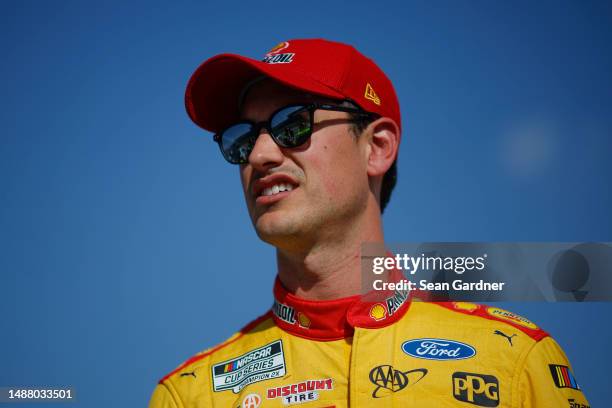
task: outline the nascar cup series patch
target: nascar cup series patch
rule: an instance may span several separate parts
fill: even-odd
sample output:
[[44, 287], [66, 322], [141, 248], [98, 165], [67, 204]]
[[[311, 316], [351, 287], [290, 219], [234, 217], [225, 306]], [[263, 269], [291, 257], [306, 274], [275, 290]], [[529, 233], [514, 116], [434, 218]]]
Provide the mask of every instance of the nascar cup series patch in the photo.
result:
[[262, 347], [248, 352], [236, 358], [216, 364], [212, 367], [213, 389], [217, 392], [231, 389], [234, 393], [238, 393], [247, 385], [254, 383], [284, 376], [286, 373], [286, 368], [283, 350], [282, 341], [278, 340]]

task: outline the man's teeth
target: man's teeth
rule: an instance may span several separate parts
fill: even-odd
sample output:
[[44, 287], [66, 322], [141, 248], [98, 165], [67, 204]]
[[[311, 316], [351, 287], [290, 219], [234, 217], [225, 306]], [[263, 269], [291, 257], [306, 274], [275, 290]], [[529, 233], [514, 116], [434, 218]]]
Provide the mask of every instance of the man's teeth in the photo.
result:
[[288, 191], [292, 191], [294, 187], [290, 184], [286, 184], [282, 183], [281, 184], [277, 184], [270, 187], [266, 188], [262, 191], [261, 195], [265, 196], [269, 196], [278, 194], [279, 192]]

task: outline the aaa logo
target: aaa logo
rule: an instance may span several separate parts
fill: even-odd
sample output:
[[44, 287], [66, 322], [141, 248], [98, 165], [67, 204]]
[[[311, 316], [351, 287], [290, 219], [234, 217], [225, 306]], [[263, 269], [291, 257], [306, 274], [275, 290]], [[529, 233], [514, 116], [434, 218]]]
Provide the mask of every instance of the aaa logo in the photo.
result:
[[394, 393], [402, 390], [411, 384], [411, 378], [412, 380], [412, 384], [416, 384], [427, 375], [428, 370], [424, 368], [402, 371], [395, 369], [390, 365], [382, 365], [374, 368], [370, 371], [369, 378], [370, 380], [376, 387], [372, 393], [372, 398], [380, 398], [385, 396], [384, 391], [382, 395], [378, 392], [381, 390], [386, 390], [389, 392]]

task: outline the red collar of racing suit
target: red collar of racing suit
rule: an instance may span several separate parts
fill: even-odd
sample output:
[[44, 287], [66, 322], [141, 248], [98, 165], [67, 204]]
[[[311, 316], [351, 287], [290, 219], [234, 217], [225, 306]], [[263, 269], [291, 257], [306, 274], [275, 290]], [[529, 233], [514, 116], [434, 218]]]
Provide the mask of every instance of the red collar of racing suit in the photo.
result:
[[317, 301], [302, 299], [288, 292], [277, 277], [274, 286], [274, 304], [272, 310], [272, 315], [276, 325], [285, 331], [298, 336], [314, 340], [325, 341], [337, 340], [353, 336], [355, 327], [370, 328], [378, 328], [388, 326], [399, 320], [406, 312], [410, 305], [409, 293], [405, 291], [372, 291], [363, 296], [357, 295], [333, 300]]

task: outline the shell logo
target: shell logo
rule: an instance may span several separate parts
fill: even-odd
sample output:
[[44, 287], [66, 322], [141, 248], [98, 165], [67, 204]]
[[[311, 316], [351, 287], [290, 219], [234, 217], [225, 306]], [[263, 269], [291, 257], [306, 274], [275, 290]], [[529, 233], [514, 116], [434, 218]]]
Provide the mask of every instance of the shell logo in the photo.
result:
[[289, 42], [285, 41], [280, 43], [275, 46], [265, 54], [268, 56], [279, 52], [289, 47]]
[[370, 315], [370, 317], [376, 321], [379, 321], [385, 319], [387, 314], [384, 305], [377, 303], [371, 307], [369, 315]]
[[262, 400], [260, 396], [258, 394], [252, 393], [253, 394], [248, 394], [243, 400], [242, 404], [242, 408], [258, 408], [261, 404]]
[[467, 302], [453, 302], [453, 305], [455, 309], [469, 311], [473, 311], [477, 309], [479, 307], [476, 304]]
[[304, 314], [300, 312], [298, 312], [298, 319], [299, 325], [305, 328], [309, 328], [311, 323], [311, 320]]

